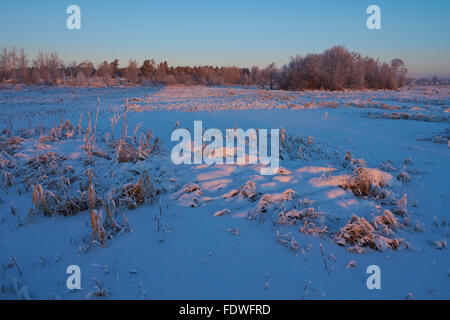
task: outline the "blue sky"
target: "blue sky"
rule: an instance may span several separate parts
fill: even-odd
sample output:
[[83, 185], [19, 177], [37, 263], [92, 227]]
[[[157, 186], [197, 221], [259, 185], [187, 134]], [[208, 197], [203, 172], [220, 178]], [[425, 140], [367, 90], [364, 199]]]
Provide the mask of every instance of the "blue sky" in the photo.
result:
[[[0, 3], [0, 46], [22, 46], [33, 58], [38, 50], [57, 51], [65, 62], [91, 60], [96, 64], [104, 60], [120, 59], [121, 65], [126, 65], [132, 57], [140, 63], [147, 58], [153, 58], [157, 61], [167, 60], [170, 65], [213, 65], [264, 66], [274, 61], [280, 66], [288, 61], [290, 56], [318, 52], [337, 44], [345, 45], [349, 49], [387, 61], [395, 57], [404, 59], [410, 70], [410, 75], [450, 75], [450, 0], [432, 0], [428, 1], [410, 0], [371, 1], [361, 0], [330, 0], [302, 1], [278, 0], [176, 1], [130, 0], [126, 1], [98, 0], [17, 0]], [[83, 29], [70, 31], [66, 27], [66, 8], [73, 3], [81, 7]], [[381, 11], [382, 30], [369, 31], [366, 27], [366, 8], [372, 4], [380, 5]]]

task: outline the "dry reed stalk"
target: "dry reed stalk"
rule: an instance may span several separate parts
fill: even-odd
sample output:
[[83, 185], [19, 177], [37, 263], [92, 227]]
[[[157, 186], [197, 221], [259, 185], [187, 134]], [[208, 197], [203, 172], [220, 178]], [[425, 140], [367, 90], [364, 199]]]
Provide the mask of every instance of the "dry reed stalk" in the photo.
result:
[[95, 191], [93, 185], [93, 174], [92, 170], [89, 170], [89, 176], [88, 197], [89, 209], [92, 209], [95, 205]]
[[113, 228], [118, 229], [120, 229], [120, 227], [114, 218], [114, 215], [116, 211], [116, 204], [112, 197], [111, 193], [106, 201], [106, 216], [109, 220]]
[[120, 118], [120, 116], [116, 114], [115, 113], [111, 119], [110, 117], [111, 127], [111, 141], [114, 142], [114, 128], [115, 126], [118, 122]]
[[77, 133], [79, 136], [82, 132], [82, 126], [81, 128], [82, 122], [82, 115], [84, 114], [80, 113], [80, 115], [77, 127]]
[[284, 148], [285, 144], [286, 134], [286, 131], [283, 127], [280, 131], [280, 136], [281, 144]]
[[128, 99], [126, 99], [125, 112], [124, 110], [123, 119], [123, 124], [121, 138], [126, 138], [127, 136], [127, 119], [128, 103]]
[[103, 226], [103, 216], [101, 212], [94, 209], [95, 205], [95, 197], [96, 197], [94, 188], [93, 183], [93, 173], [91, 169], [89, 172], [88, 202], [88, 204], [90, 213], [91, 225], [93, 232], [93, 236], [95, 236], [100, 242], [103, 246], [106, 238], [106, 233]]
[[329, 272], [327, 264], [324, 253], [323, 246], [320, 242], [320, 247], [321, 253], [325, 267], [326, 270], [329, 275]]
[[44, 211], [46, 211], [45, 206], [45, 195], [42, 186], [39, 184], [35, 184], [34, 191], [33, 189], [32, 203], [35, 204], [36, 208], [43, 207]]
[[95, 121], [93, 133], [91, 137], [91, 145], [92, 145], [91, 149], [93, 149], [95, 146], [95, 139], [97, 124], [99, 111], [100, 105], [100, 99], [98, 96], [98, 104], [97, 108]]
[[135, 128], [133, 132], [133, 140], [136, 144], [137, 142], [137, 133], [143, 124], [143, 122], [139, 122], [141, 123], [136, 124]]
[[394, 212], [399, 215], [402, 216], [408, 215], [407, 214], [407, 194], [405, 193], [397, 202], [397, 208]]
[[90, 139], [89, 138], [91, 131], [91, 119], [90, 114], [91, 113], [87, 112], [88, 116], [88, 126], [85, 138], [85, 145], [84, 149], [87, 150], [88, 150], [89, 146]]
[[20, 276], [24, 275], [23, 274], [22, 270], [20, 266], [17, 261], [16, 256], [15, 258], [14, 252], [11, 252], [11, 256], [12, 260], [18, 271]]
[[91, 212], [91, 224], [93, 231], [93, 236], [95, 236], [100, 242], [102, 246], [104, 246], [106, 237], [106, 232], [103, 226], [103, 216], [101, 212], [94, 209], [92, 209]]
[[67, 119], [64, 127], [66, 134], [66, 139], [69, 139], [73, 137], [75, 133], [75, 127], [73, 127], [68, 119]]

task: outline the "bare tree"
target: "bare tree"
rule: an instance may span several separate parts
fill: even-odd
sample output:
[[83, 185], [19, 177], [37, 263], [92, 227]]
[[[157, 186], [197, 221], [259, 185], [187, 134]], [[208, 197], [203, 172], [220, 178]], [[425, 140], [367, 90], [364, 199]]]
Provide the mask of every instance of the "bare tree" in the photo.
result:
[[168, 64], [165, 60], [164, 62], [159, 64], [157, 67], [153, 77], [156, 82], [164, 83], [166, 82], [166, 78], [168, 71]]
[[112, 70], [112, 77], [114, 78], [119, 77], [119, 72], [120, 74], [119, 67], [119, 61], [120, 60], [116, 59], [114, 61], [110, 63]]
[[348, 79], [351, 73], [352, 67], [352, 63], [353, 59], [351, 54], [342, 46], [336, 46], [332, 48], [325, 51], [323, 55], [323, 64], [325, 76], [325, 86], [333, 90], [341, 90], [345, 88], [346, 84], [346, 79]]
[[145, 60], [143, 63], [143, 64], [140, 69], [142, 74], [145, 79], [151, 79], [152, 76], [154, 71], [155, 71], [155, 66], [156, 64], [154, 60], [152, 59], [150, 60]]
[[269, 86], [271, 90], [273, 89], [278, 80], [279, 73], [277, 67], [276, 69], [275, 63], [271, 63], [264, 69], [263, 74], [263, 78], [265, 83]]
[[308, 54], [303, 61], [305, 70], [305, 80], [308, 81], [309, 87], [311, 89], [315, 89], [322, 86], [321, 81], [323, 77], [323, 62], [322, 57], [318, 54]]
[[87, 86], [88, 83], [84, 72], [80, 71], [78, 71], [76, 77], [75, 82], [74, 80], [75, 85], [80, 86]]
[[391, 66], [396, 76], [397, 82], [398, 87], [402, 87], [405, 85], [407, 78], [407, 74], [408, 70], [406, 67], [405, 62], [400, 59], [396, 58], [391, 61]]
[[282, 88], [287, 89], [300, 90], [306, 88], [306, 81], [304, 80], [305, 76], [304, 63], [304, 58], [298, 55], [295, 57], [291, 57], [289, 64], [283, 69], [282, 76]]
[[238, 84], [241, 76], [239, 68], [234, 66], [232, 67], [223, 67], [221, 71], [221, 74], [225, 83], [232, 84]]
[[46, 73], [46, 61], [44, 53], [41, 51], [39, 51], [37, 56], [33, 61], [33, 65], [34, 69], [32, 73], [32, 82], [36, 84], [39, 83], [44, 76], [44, 73]]
[[106, 61], [105, 61], [97, 67], [96, 76], [102, 78], [104, 85], [110, 85], [114, 82], [112, 82], [112, 78], [114, 73], [112, 64], [110, 64]]
[[78, 65], [78, 68], [77, 66], [78, 71], [82, 71], [87, 79], [88, 79], [92, 76], [95, 69], [93, 64], [91, 61], [87, 60]]
[[253, 66], [250, 71], [250, 79], [251, 83], [259, 85], [262, 81], [262, 73], [260, 69], [256, 66]]
[[10, 79], [13, 84], [17, 83], [16, 82], [16, 72], [18, 59], [17, 58], [17, 51], [15, 47], [11, 47], [9, 51], [6, 47], [3, 47], [1, 52], [0, 55], [0, 65], [6, 77]]
[[353, 89], [361, 89], [365, 87], [364, 69], [365, 71], [364, 61], [362, 57], [359, 53], [353, 52], [352, 54], [352, 58], [353, 60], [350, 75], [348, 81], [347, 87]]
[[51, 78], [53, 81], [53, 83], [57, 84], [61, 83], [62, 79], [62, 76], [60, 70], [63, 66], [63, 62], [59, 58], [58, 54], [56, 52], [52, 52], [48, 57], [47, 55], [47, 62], [49, 71]]
[[135, 60], [130, 60], [129, 63], [128, 67], [126, 69], [125, 73], [126, 78], [131, 82], [129, 83], [137, 83], [139, 73], [139, 69]]
[[387, 64], [388, 63], [384, 63], [380, 65], [378, 77], [379, 87], [381, 89], [389, 89], [393, 90], [397, 89], [397, 82], [396, 75], [392, 67]]
[[19, 76], [20, 80], [24, 83], [29, 83], [29, 71], [28, 66], [29, 62], [28, 60], [28, 56], [23, 48], [19, 48], [18, 62]]
[[0, 69], [3, 75], [6, 79], [9, 77], [10, 68], [9, 55], [8, 49], [5, 47], [3, 47], [0, 54]]

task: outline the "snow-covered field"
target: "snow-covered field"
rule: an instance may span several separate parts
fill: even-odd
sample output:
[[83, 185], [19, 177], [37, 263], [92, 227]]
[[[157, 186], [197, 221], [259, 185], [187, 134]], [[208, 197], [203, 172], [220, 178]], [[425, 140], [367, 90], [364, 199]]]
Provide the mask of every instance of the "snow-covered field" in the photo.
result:
[[[428, 86], [395, 91], [291, 92], [225, 87], [43, 88], [0, 88], [0, 165], [1, 171], [0, 220], [0, 299], [406, 299], [450, 299], [449, 215], [450, 195], [450, 88]], [[260, 176], [260, 165], [174, 165], [169, 154], [175, 144], [170, 138], [175, 127], [193, 130], [194, 120], [203, 120], [203, 128], [281, 129], [280, 171], [274, 176]], [[81, 269], [81, 291], [66, 288], [66, 267], [77, 264]], [[370, 264], [381, 268], [381, 289], [369, 290], [366, 285]]]

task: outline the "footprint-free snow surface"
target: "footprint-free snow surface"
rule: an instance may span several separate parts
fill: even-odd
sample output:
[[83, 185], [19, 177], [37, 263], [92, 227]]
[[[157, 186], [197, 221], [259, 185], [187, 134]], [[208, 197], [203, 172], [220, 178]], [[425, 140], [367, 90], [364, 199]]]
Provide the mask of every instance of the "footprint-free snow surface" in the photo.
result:
[[[449, 211], [450, 151], [449, 88], [428, 86], [404, 89], [400, 91], [290, 92], [228, 87], [154, 87], [86, 88], [26, 87], [0, 89], [0, 158], [1, 180], [0, 211], [0, 299], [446, 299], [450, 298]], [[194, 131], [194, 121], [201, 121], [204, 129], [280, 129], [280, 168], [274, 176], [260, 175], [261, 164], [216, 164], [176, 165], [171, 162], [172, 132], [176, 127]], [[66, 268], [73, 264], [81, 269], [81, 290], [68, 290]], [[367, 267], [379, 266], [381, 288], [369, 290]]]

